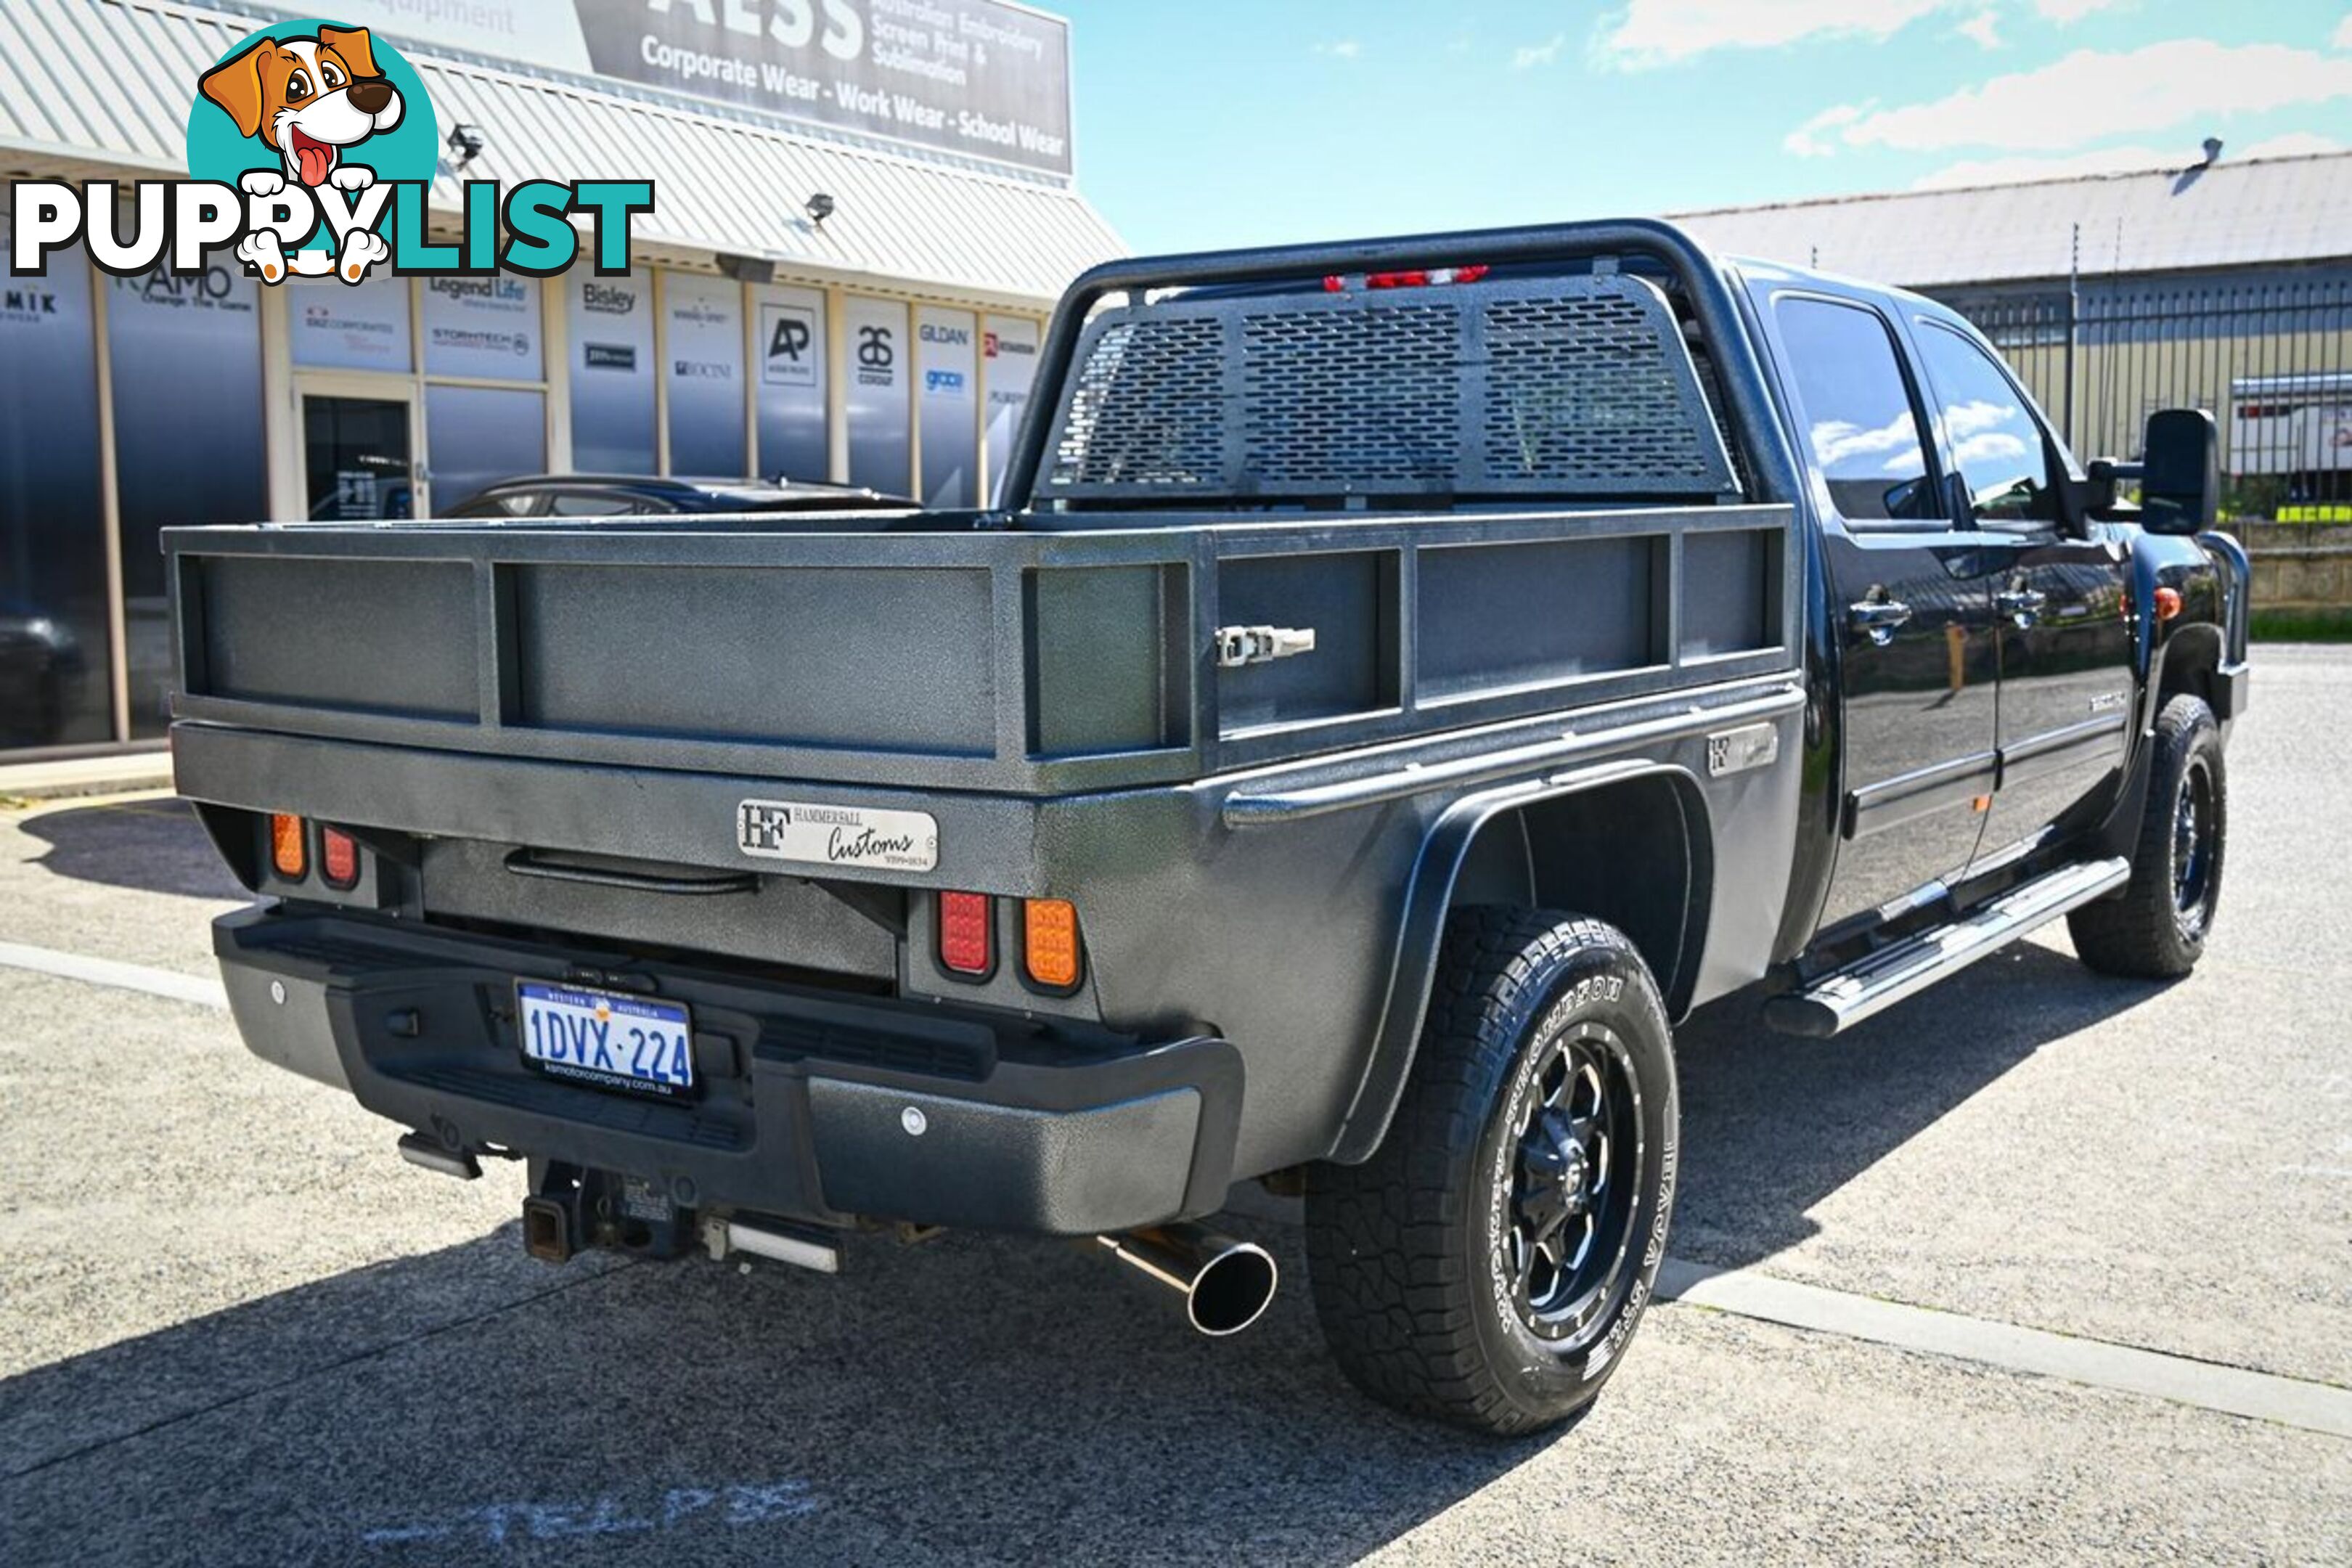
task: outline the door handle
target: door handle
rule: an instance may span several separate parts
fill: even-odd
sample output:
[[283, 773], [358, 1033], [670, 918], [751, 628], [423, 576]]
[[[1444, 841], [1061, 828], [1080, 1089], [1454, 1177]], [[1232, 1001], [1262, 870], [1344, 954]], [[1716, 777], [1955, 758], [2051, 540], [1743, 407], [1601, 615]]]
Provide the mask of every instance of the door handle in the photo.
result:
[[2048, 601], [2048, 595], [2041, 591], [2029, 589], [1998, 591], [1994, 597], [1995, 607], [1999, 613], [2011, 618], [2019, 628], [2025, 629], [2036, 625]]
[[1891, 643], [1896, 630], [1912, 618], [1913, 611], [1907, 604], [1892, 600], [1867, 600], [1849, 605], [1849, 626], [1866, 635], [1874, 646], [1884, 647]]

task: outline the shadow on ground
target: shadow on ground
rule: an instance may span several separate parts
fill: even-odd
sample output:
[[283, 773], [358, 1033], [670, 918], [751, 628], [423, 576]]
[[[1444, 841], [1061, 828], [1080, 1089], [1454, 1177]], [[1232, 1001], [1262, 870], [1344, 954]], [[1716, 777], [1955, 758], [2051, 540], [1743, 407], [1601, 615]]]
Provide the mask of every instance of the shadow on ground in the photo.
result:
[[1809, 1238], [1819, 1228], [1807, 1215], [1816, 1205], [2042, 1047], [2157, 998], [2172, 984], [2125, 981], [2094, 974], [2063, 952], [2024, 942], [1832, 1040], [1808, 1040], [1773, 1035], [1761, 1022], [1761, 997], [1751, 990], [1700, 1011], [1676, 1033], [1683, 1101], [1683, 1172], [1671, 1247], [1678, 1256], [1723, 1268], [1756, 1263]]
[[49, 847], [37, 864], [55, 875], [119, 887], [206, 900], [246, 898], [185, 803], [169, 798], [109, 805], [64, 807], [26, 817], [21, 830]]
[[[1202, 1342], [1163, 1304], [1073, 1247], [957, 1236], [909, 1249], [880, 1237], [853, 1238], [845, 1276], [582, 1261], [553, 1271], [521, 1258], [514, 1226], [444, 1250], [354, 1270], [0, 1382], [0, 1557], [11, 1562], [187, 1560], [254, 1562], [1192, 1562], [1349, 1563], [1483, 1488], [1556, 1438], [1500, 1445], [1396, 1418], [1349, 1390], [1322, 1352], [1294, 1227], [1244, 1219], [1281, 1257], [1286, 1289], [1263, 1325], [1234, 1341]], [[1685, 1173], [1675, 1250], [1719, 1265], [1751, 1263], [1807, 1237], [1811, 1206], [2041, 1047], [2158, 993], [2094, 978], [2063, 955], [2029, 945], [1989, 961], [1938, 998], [1829, 1043], [1765, 1036], [1749, 999], [1711, 1008], [1685, 1029]]]
[[332, 1278], [0, 1383], [0, 1554], [12, 1563], [314, 1560], [343, 1563], [782, 1561], [834, 1563], [1143, 1562], [1348, 1563], [1475, 1491], [1541, 1447], [1485, 1441], [1393, 1417], [1347, 1388], [1322, 1355], [1293, 1232], [1260, 1226], [1294, 1285], [1262, 1325], [1236, 1341], [1202, 1342], [1168, 1309], [1074, 1247], [954, 1236], [911, 1249], [878, 1237], [856, 1239], [842, 1279], [709, 1264], [524, 1267], [513, 1226], [472, 1243]]

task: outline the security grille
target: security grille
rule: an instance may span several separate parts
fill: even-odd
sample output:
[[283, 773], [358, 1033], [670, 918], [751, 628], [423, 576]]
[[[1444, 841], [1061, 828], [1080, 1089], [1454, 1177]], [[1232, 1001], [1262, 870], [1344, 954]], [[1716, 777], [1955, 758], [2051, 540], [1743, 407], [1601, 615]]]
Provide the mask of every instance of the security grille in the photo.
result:
[[1079, 365], [1055, 442], [1050, 484], [1066, 489], [1107, 493], [1216, 485], [1223, 466], [1223, 324], [1212, 318], [1129, 317], [1099, 324]]
[[1518, 494], [1608, 498], [1736, 497], [1740, 489], [1677, 323], [1661, 291], [1645, 279], [1609, 274], [1410, 289], [1164, 301], [1103, 311], [1082, 335], [1070, 392], [1055, 421], [1042, 493], [1049, 497], [1110, 500]]

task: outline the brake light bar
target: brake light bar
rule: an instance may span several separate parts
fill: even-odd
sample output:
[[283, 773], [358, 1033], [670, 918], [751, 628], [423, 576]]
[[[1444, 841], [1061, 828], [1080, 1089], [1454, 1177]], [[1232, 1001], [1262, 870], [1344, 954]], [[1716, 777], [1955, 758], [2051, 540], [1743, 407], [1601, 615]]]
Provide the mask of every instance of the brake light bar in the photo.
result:
[[940, 964], [950, 973], [968, 979], [986, 979], [994, 970], [993, 934], [994, 915], [992, 897], [981, 892], [945, 891], [939, 894], [937, 943]]
[[1389, 289], [1475, 283], [1488, 275], [1490, 268], [1486, 264], [1473, 264], [1461, 267], [1380, 272], [1357, 275], [1326, 275], [1323, 283], [1325, 291], [1334, 293], [1360, 289]]

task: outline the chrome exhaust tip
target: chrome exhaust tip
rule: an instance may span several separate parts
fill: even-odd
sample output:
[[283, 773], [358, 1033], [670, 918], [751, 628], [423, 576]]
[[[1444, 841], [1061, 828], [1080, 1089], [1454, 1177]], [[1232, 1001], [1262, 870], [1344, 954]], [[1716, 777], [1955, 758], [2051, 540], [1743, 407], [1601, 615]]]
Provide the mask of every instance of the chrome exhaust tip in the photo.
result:
[[1273, 1256], [1260, 1246], [1217, 1233], [1190, 1222], [1175, 1222], [1121, 1234], [1095, 1237], [1096, 1244], [1143, 1277], [1183, 1297], [1191, 1326], [1206, 1336], [1221, 1337], [1239, 1332], [1256, 1321], [1273, 1300], [1278, 1282], [1278, 1269]]

